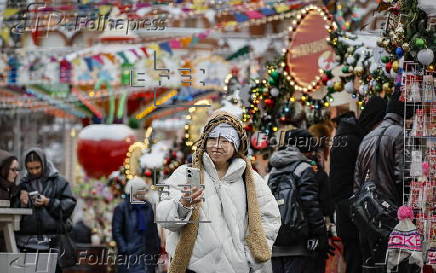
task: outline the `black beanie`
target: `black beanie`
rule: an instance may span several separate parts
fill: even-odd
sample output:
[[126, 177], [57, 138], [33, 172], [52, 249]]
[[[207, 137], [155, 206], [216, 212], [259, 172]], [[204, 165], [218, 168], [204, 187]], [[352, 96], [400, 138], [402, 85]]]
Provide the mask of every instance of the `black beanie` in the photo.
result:
[[[394, 113], [399, 115], [404, 118], [404, 114], [405, 102], [400, 99], [401, 97], [401, 92], [399, 87], [396, 87], [389, 100], [387, 107], [387, 113]], [[413, 108], [409, 106], [406, 110], [406, 119], [410, 119], [413, 115]]]
[[316, 138], [315, 138], [306, 130], [300, 129], [296, 129], [294, 130], [286, 131], [284, 139], [286, 147], [297, 147], [302, 153], [306, 153], [315, 151], [318, 147]]
[[382, 98], [379, 96], [375, 96], [370, 98], [366, 104], [364, 109], [360, 115], [358, 122], [359, 126], [364, 130], [365, 135], [369, 133], [377, 123], [381, 122], [386, 114], [387, 103], [386, 99]]

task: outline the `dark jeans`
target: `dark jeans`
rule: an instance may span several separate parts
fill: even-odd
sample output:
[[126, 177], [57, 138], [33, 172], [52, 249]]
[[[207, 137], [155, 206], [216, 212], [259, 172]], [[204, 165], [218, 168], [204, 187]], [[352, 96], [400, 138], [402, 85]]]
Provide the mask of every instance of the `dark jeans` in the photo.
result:
[[358, 246], [359, 246], [359, 231], [351, 220], [351, 216], [349, 211], [349, 207], [346, 202], [343, 202], [336, 205], [336, 222], [337, 232], [343, 243], [344, 247], [344, 259], [346, 263], [346, 273], [361, 273], [363, 260], [361, 250]]
[[197, 273], [194, 271], [190, 270], [186, 270], [186, 273]]
[[273, 273], [325, 273], [325, 260], [317, 257], [301, 256], [287, 256], [285, 257], [272, 257], [272, 269]]

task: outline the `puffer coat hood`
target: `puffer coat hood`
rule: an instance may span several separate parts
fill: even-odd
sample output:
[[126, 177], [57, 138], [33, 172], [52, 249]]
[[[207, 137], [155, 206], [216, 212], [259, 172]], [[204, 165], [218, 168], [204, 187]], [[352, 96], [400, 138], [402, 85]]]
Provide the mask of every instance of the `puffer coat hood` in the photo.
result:
[[[25, 160], [28, 155], [33, 152], [35, 152], [41, 160], [42, 164], [43, 172], [42, 177], [44, 178], [55, 177], [59, 175], [58, 171], [55, 167], [52, 161], [47, 159], [47, 157], [45, 153], [42, 149], [38, 148], [31, 148], [25, 152], [25, 156], [23, 158], [24, 161], [23, 164], [25, 167]], [[23, 181], [27, 181], [32, 179], [32, 178], [26, 169], [26, 172], [23, 178]]]
[[300, 161], [304, 161], [308, 160], [299, 150], [298, 148], [292, 147], [287, 147], [286, 149], [275, 152], [271, 157], [270, 162], [271, 166], [277, 168], [281, 168], [289, 165], [294, 162]]

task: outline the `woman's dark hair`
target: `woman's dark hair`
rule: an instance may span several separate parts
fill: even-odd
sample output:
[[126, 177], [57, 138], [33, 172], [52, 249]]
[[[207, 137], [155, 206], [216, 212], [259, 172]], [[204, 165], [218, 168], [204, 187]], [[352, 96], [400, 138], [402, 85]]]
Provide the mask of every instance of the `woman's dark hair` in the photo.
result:
[[2, 165], [0, 167], [0, 176], [6, 179], [8, 178], [9, 174], [10, 167], [12, 163], [14, 160], [18, 160], [15, 156], [11, 156], [1, 162]]
[[38, 161], [42, 163], [42, 160], [36, 152], [32, 152], [28, 154], [25, 159], [25, 163]]

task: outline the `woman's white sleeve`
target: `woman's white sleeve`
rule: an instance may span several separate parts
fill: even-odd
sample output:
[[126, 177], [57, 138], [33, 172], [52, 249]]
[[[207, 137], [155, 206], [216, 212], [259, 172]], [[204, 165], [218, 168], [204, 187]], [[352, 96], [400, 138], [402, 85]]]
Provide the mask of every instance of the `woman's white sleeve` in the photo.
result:
[[173, 174], [166, 180], [162, 183], [165, 184], [164, 188], [160, 194], [160, 200], [157, 206], [156, 212], [156, 216], [157, 222], [160, 226], [174, 232], [178, 231], [181, 228], [188, 222], [192, 214], [192, 209], [187, 208], [183, 207], [179, 201], [182, 195], [181, 191], [183, 187], [186, 182], [185, 174], [186, 166], [181, 166], [175, 170]]

